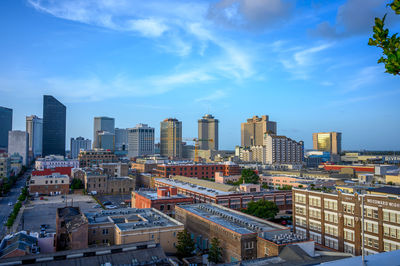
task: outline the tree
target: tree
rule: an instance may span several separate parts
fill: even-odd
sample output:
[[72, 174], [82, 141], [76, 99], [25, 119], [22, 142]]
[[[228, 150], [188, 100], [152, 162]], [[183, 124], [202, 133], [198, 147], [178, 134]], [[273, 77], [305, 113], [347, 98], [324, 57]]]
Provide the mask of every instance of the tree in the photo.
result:
[[[396, 33], [391, 36], [389, 34], [389, 29], [385, 28], [384, 27], [386, 17], [386, 13], [383, 18], [375, 18], [375, 26], [373, 26], [373, 30], [374, 34], [369, 40], [368, 45], [373, 46], [380, 47], [383, 51], [383, 55], [378, 61], [378, 63], [384, 63], [387, 73], [395, 75], [400, 75], [400, 37], [396, 37], [398, 33]], [[400, 15], [400, 0], [395, 0], [388, 4], [395, 12], [398, 15]]]
[[178, 242], [176, 246], [177, 250], [177, 255], [180, 257], [186, 257], [191, 256], [195, 248], [195, 244], [193, 240], [191, 239], [190, 235], [185, 228], [183, 231], [179, 232], [177, 236]]
[[273, 219], [279, 211], [278, 207], [277, 206], [274, 202], [265, 200], [260, 200], [256, 202], [253, 201], [249, 203], [247, 209], [241, 210], [244, 212], [248, 214], [253, 215], [260, 218], [269, 219]]
[[242, 183], [244, 178], [245, 183], [249, 183], [258, 184], [259, 182], [259, 177], [255, 172], [254, 170], [248, 169], [243, 169], [241, 173], [241, 179]]
[[208, 261], [211, 262], [216, 263], [221, 262], [222, 254], [222, 249], [220, 246], [220, 240], [214, 237], [211, 241], [211, 245], [209, 251], [208, 257]]
[[71, 183], [71, 188], [74, 189], [82, 189], [84, 187], [82, 181], [79, 179], [74, 178]]

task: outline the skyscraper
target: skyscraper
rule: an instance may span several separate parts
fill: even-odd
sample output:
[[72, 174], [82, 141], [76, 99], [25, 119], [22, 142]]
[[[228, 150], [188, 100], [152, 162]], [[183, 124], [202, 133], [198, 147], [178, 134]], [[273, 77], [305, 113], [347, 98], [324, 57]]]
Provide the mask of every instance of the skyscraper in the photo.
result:
[[331, 153], [332, 154], [340, 154], [341, 152], [341, 147], [342, 133], [338, 132], [323, 132], [319, 133], [313, 133], [313, 148], [314, 150], [327, 151]]
[[8, 143], [8, 132], [12, 130], [12, 118], [13, 110], [9, 108], [3, 107], [0, 106], [0, 149], [6, 149], [7, 151]]
[[43, 129], [43, 119], [40, 118], [35, 115], [31, 115], [26, 117], [26, 131], [29, 135], [29, 154], [31, 158], [35, 158], [42, 155], [42, 151]]
[[19, 154], [22, 158], [22, 165], [27, 166], [29, 163], [29, 137], [27, 132], [23, 131], [16, 130], [14, 131], [9, 131], [8, 134], [8, 153], [11, 155], [15, 154]]
[[115, 128], [115, 150], [124, 151], [126, 151], [128, 148], [128, 129], [125, 129]]
[[42, 144], [43, 142], [42, 156], [53, 155], [61, 155], [65, 156], [66, 129], [66, 107], [54, 97], [49, 95], [44, 95], [43, 112], [43, 137]]
[[263, 144], [264, 133], [277, 134], [277, 123], [273, 121], [269, 121], [269, 118], [266, 114], [261, 117], [255, 116], [253, 118], [247, 119], [247, 122], [241, 124], [241, 146], [244, 147], [258, 146]]
[[72, 138], [71, 139], [70, 148], [71, 146], [71, 158], [74, 159], [78, 158], [78, 157], [80, 150], [90, 150], [91, 148], [91, 141], [90, 139], [86, 139], [82, 137], [77, 137], [76, 139]]
[[199, 148], [202, 150], [218, 150], [219, 141], [218, 138], [218, 127], [219, 121], [209, 114], [206, 114], [203, 118], [198, 120], [198, 138], [201, 140], [208, 140], [212, 139], [212, 141], [200, 141], [199, 144]]
[[137, 124], [135, 128], [128, 129], [128, 157], [134, 157], [150, 155], [154, 154], [154, 128], [150, 127], [146, 124]]
[[94, 133], [93, 142], [93, 148], [100, 148], [99, 143], [98, 136], [99, 132], [107, 132], [113, 134], [115, 134], [115, 120], [114, 118], [106, 117], [95, 117], [94, 120], [94, 130], [93, 135]]
[[114, 152], [115, 150], [115, 134], [111, 133], [107, 131], [97, 131], [97, 148], [104, 150], [109, 150]]
[[182, 158], [182, 122], [181, 122], [174, 118], [168, 118], [161, 122], [160, 135], [160, 152], [161, 156], [165, 156], [173, 158]]

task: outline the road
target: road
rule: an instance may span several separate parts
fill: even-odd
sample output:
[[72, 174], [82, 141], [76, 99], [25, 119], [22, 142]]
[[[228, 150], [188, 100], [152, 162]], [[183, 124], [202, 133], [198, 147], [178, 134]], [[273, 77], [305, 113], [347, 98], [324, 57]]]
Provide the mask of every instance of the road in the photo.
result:
[[[29, 168], [21, 178], [19, 178], [6, 197], [0, 197], [0, 239], [1, 239], [5, 236], [7, 232], [7, 228], [5, 225], [8, 219], [8, 217], [12, 211], [16, 202], [17, 202], [19, 196], [21, 192], [21, 187], [25, 187], [26, 181], [32, 170], [30, 169]], [[8, 205], [9, 201], [13, 203], [12, 207]]]

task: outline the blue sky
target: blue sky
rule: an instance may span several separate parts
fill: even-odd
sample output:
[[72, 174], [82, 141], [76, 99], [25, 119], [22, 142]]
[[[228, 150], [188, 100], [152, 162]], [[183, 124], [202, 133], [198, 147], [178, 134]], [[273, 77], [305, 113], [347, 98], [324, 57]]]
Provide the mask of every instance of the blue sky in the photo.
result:
[[[220, 149], [232, 149], [240, 143], [240, 123], [253, 116], [267, 114], [271, 120], [278, 122], [278, 133], [296, 140], [304, 140], [306, 148], [312, 148], [312, 132], [327, 131], [339, 131], [343, 133], [343, 149], [400, 150], [400, 78], [384, 73], [384, 66], [376, 63], [381, 53], [378, 49], [367, 45], [374, 17], [384, 15], [386, 1], [378, 0], [309, 1], [263, 0], [216, 0], [212, 1], [150, 0], [2, 0], [0, 4], [0, 105], [14, 109], [13, 128], [25, 130], [25, 115], [37, 114], [42, 117], [42, 94], [51, 94], [67, 106], [67, 138], [81, 136], [92, 138], [93, 116], [110, 116], [116, 118], [116, 126], [121, 128], [132, 127], [138, 123], [146, 123], [156, 128], [157, 136], [160, 123], [164, 118], [175, 117], [183, 122], [183, 135], [188, 138], [197, 136], [197, 119], [209, 112], [220, 120]], [[399, 16], [390, 15], [388, 19], [389, 27], [396, 32], [400, 31]]]

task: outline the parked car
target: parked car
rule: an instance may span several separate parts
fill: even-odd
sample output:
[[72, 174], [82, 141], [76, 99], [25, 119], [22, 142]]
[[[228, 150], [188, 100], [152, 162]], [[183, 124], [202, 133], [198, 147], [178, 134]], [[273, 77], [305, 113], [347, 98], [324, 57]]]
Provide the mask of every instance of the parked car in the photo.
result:
[[114, 209], [119, 208], [117, 206], [113, 205], [106, 205], [106, 209]]
[[103, 202], [104, 207], [105, 206], [108, 205], [112, 205], [112, 202], [110, 201], [107, 201]]
[[100, 208], [102, 207], [98, 204], [97, 204], [92, 207], [94, 208]]
[[8, 206], [12, 206], [13, 204], [14, 203], [10, 202], [9, 201]]

